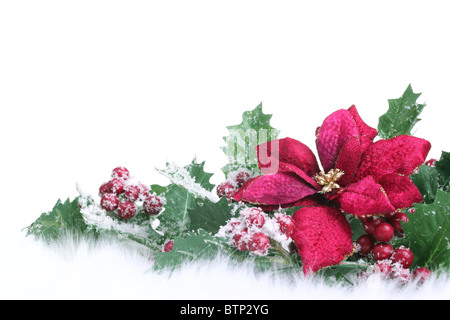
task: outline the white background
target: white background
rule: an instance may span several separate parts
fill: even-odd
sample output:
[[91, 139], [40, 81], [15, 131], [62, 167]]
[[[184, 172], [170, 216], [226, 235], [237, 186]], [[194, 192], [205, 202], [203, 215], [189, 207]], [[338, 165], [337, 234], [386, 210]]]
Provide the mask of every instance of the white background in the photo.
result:
[[450, 84], [450, 26], [448, 1], [214, 1], [59, 1], [0, 1], [0, 8], [0, 178], [1, 215], [0, 260], [5, 270], [16, 270], [19, 259], [13, 255], [22, 251], [22, 228], [29, 225], [43, 212], [52, 208], [56, 200], [76, 197], [76, 182], [90, 193], [96, 193], [99, 185], [108, 179], [111, 169], [119, 165], [127, 166], [132, 174], [148, 184], [168, 182], [153, 169], [164, 167], [166, 160], [185, 165], [196, 156], [199, 161], [206, 161], [206, 170], [214, 173], [213, 182], [219, 183], [223, 177], [220, 168], [227, 163], [220, 148], [227, 133], [226, 126], [240, 123], [242, 112], [253, 108], [262, 101], [264, 113], [274, 114], [271, 125], [281, 130], [280, 137], [290, 136], [314, 148], [314, 130], [331, 111], [355, 104], [364, 120], [373, 127], [377, 126], [379, 116], [387, 110], [387, 99], [399, 97], [410, 83], [415, 92], [423, 92], [418, 101], [427, 103], [415, 135], [432, 141], [431, 157], [439, 157], [442, 150], [450, 150], [447, 109]]

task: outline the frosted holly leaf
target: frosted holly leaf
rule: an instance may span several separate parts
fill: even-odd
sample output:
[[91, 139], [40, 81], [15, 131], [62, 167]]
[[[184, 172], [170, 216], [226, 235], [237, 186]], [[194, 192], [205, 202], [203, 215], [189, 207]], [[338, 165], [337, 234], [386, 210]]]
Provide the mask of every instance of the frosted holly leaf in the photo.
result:
[[48, 243], [57, 241], [60, 238], [69, 234], [80, 235], [87, 235], [94, 236], [94, 233], [88, 231], [88, 227], [84, 220], [79, 208], [78, 198], [72, 201], [68, 199], [64, 202], [59, 199], [51, 211], [44, 213], [27, 228], [27, 236], [33, 235], [40, 239], [42, 239]]
[[195, 231], [199, 229], [202, 229], [208, 232], [214, 233], [218, 232], [221, 226], [225, 225], [228, 220], [232, 217], [233, 205], [229, 203], [225, 197], [223, 197], [217, 202], [213, 202], [206, 200], [197, 207], [195, 211], [190, 211], [190, 229]]
[[425, 107], [425, 104], [418, 104], [417, 100], [422, 93], [414, 93], [410, 84], [401, 97], [397, 99], [389, 99], [388, 102], [389, 106], [388, 111], [379, 118], [378, 131], [379, 136], [383, 139], [389, 139], [399, 135], [412, 135], [411, 131], [417, 122], [421, 120], [418, 117]]
[[441, 190], [437, 190], [435, 197], [434, 202], [429, 204], [425, 203], [414, 204], [415, 213], [408, 213], [409, 222], [402, 224], [406, 237], [396, 241], [395, 246], [403, 245], [411, 250], [414, 255], [414, 263], [412, 267], [426, 267], [431, 269], [442, 268], [450, 270], [450, 194]]
[[[192, 163], [183, 167], [173, 163], [167, 163], [165, 169], [157, 169], [157, 171], [170, 179], [172, 183], [185, 189], [194, 196], [200, 198], [205, 198], [215, 202], [219, 200], [216, 194], [212, 193], [211, 191], [215, 186], [209, 182], [211, 177], [214, 174], [203, 171], [205, 162], [199, 163], [194, 159]], [[168, 192], [169, 188], [165, 191]]]
[[226, 126], [230, 134], [223, 139], [228, 144], [222, 148], [228, 159], [228, 164], [221, 169], [227, 178], [229, 173], [237, 170], [243, 168], [249, 169], [253, 173], [259, 173], [257, 153], [256, 148], [257, 145], [268, 142], [277, 138], [280, 131], [270, 126], [271, 114], [264, 114], [262, 110], [262, 102], [254, 110], [243, 112], [242, 121], [239, 125]]

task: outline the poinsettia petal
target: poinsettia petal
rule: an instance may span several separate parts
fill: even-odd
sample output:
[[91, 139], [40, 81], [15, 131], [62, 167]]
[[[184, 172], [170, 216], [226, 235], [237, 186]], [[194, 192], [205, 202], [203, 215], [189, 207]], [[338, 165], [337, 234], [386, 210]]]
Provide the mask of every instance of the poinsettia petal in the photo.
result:
[[351, 137], [342, 147], [337, 158], [335, 167], [343, 171], [344, 175], [337, 181], [340, 186], [343, 187], [350, 183], [354, 178], [357, 171], [361, 156], [360, 152], [361, 148], [360, 141], [358, 137]]
[[319, 167], [315, 156], [309, 147], [297, 140], [288, 137], [286, 138], [273, 140], [269, 142], [258, 145], [257, 148], [259, 167], [264, 174], [271, 174], [279, 172], [285, 172], [282, 164], [294, 166], [304, 172], [307, 176], [311, 177], [319, 172]]
[[380, 178], [378, 182], [382, 186], [385, 191], [388, 198], [392, 205], [397, 209], [406, 208], [411, 207], [415, 203], [419, 203], [423, 201], [423, 198], [419, 190], [410, 179], [408, 176], [397, 174], [387, 174]]
[[342, 109], [332, 113], [332, 114], [325, 119], [318, 131], [316, 141], [317, 151], [324, 171], [327, 172], [334, 167], [339, 154], [343, 146], [350, 138], [359, 136], [358, 128], [355, 121], [349, 111]]
[[384, 215], [395, 211], [395, 209], [390, 202], [381, 185], [377, 184], [371, 176], [369, 176], [359, 181], [351, 184], [344, 189], [339, 199], [342, 211], [360, 218], [377, 215]]
[[295, 227], [292, 237], [302, 261], [304, 274], [309, 274], [314, 273], [324, 268], [338, 264], [353, 253], [354, 249], [352, 241], [352, 230], [343, 213], [337, 209], [325, 206], [319, 206], [317, 207], [304, 207], [295, 212], [293, 216]]
[[351, 115], [355, 121], [358, 128], [359, 134], [361, 136], [365, 137], [370, 140], [373, 141], [374, 138], [378, 135], [378, 131], [374, 128], [371, 127], [364, 122], [360, 116], [355, 106], [353, 104], [348, 110], [348, 111]]
[[296, 175], [291, 173], [275, 173], [277, 174], [259, 176], [248, 181], [233, 197], [236, 201], [240, 201], [260, 205], [281, 205], [291, 203], [313, 194], [318, 191], [302, 180]]
[[410, 175], [418, 167], [423, 164], [431, 147], [430, 141], [423, 139], [407, 135], [401, 135], [390, 139], [380, 140], [372, 144], [363, 156], [358, 174], [358, 180], [366, 176], [371, 175], [376, 181], [386, 174], [395, 173], [406, 175]]
[[348, 110], [352, 116], [355, 121], [359, 131], [359, 137], [361, 149], [361, 154], [363, 154], [373, 142], [374, 138], [378, 135], [378, 131], [375, 129], [369, 126], [363, 121], [354, 105], [352, 105]]

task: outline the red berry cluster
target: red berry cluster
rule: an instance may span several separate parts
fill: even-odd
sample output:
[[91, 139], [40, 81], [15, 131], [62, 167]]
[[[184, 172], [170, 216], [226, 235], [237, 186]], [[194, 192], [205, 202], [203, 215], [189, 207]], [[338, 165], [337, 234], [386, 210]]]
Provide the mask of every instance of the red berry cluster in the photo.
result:
[[134, 217], [137, 213], [140, 206], [142, 206], [145, 212], [149, 215], [157, 215], [163, 210], [163, 199], [155, 194], [150, 194], [149, 189], [145, 184], [132, 182], [130, 178], [130, 173], [128, 169], [124, 167], [118, 167], [112, 170], [111, 179], [107, 182], [102, 184], [99, 189], [99, 196], [101, 197], [100, 204], [104, 210], [117, 213], [118, 216], [123, 219], [128, 220]]
[[250, 251], [250, 253], [261, 256], [267, 255], [271, 245], [271, 239], [280, 242], [289, 242], [291, 236], [294, 231], [294, 220], [289, 216], [281, 213], [277, 213], [271, 218], [259, 208], [255, 207], [246, 207], [239, 212], [239, 217], [230, 219], [226, 225], [221, 229], [225, 236], [229, 237], [232, 245], [239, 251]]
[[219, 184], [216, 189], [217, 194], [220, 198], [224, 196], [231, 202], [232, 198], [238, 191], [252, 176], [250, 171], [246, 169], [240, 169], [233, 172], [229, 173], [226, 180]]
[[[356, 242], [356, 250], [360, 255], [371, 258], [375, 261], [374, 271], [382, 274], [387, 277], [392, 277], [403, 280], [410, 280], [415, 276], [425, 278], [429, 270], [425, 268], [418, 268], [412, 275], [408, 268], [413, 264], [414, 256], [411, 250], [403, 246], [395, 248], [390, 243], [394, 236], [403, 237], [404, 233], [401, 223], [410, 221], [404, 212], [396, 212], [385, 217], [373, 217], [367, 218], [362, 221], [364, 229], [366, 233], [358, 238]], [[413, 207], [410, 212], [413, 212]]]

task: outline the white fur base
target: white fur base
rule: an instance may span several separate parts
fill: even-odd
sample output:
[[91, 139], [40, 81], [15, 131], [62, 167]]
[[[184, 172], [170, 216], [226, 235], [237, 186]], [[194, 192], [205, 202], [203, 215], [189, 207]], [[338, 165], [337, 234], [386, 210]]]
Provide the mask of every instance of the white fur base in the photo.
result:
[[32, 238], [27, 238], [21, 233], [16, 238], [0, 244], [1, 253], [0, 276], [0, 299], [166, 299], [213, 300], [217, 299], [234, 300], [252, 299], [257, 300], [326, 299], [424, 299], [450, 299], [450, 277], [432, 278], [420, 287], [413, 285], [398, 286], [374, 276], [355, 287], [331, 286], [316, 278], [308, 279], [301, 276], [276, 278], [268, 273], [257, 274], [247, 265], [236, 266], [225, 258], [218, 258], [214, 261], [189, 264], [172, 273], [160, 273], [151, 271], [151, 262], [140, 254], [134, 248], [112, 241], [104, 241], [97, 245], [81, 240], [78, 244], [69, 237], [59, 245], [50, 247]]

